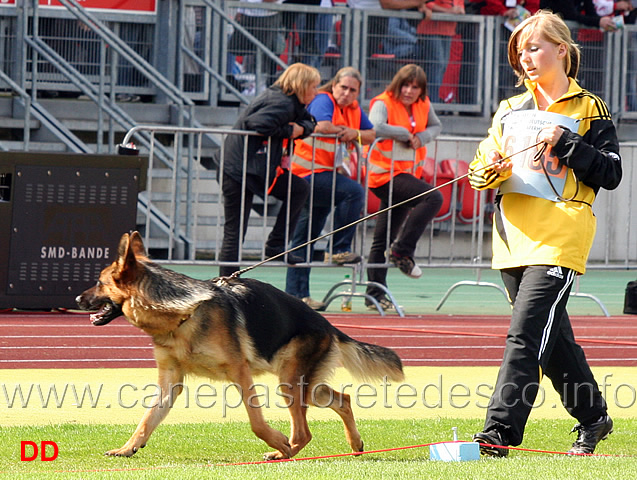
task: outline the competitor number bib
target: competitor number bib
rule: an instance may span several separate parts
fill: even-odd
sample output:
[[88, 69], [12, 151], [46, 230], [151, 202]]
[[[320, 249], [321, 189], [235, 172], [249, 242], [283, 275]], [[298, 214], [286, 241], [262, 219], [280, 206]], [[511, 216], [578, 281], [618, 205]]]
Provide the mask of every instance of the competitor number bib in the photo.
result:
[[[539, 162], [543, 162], [550, 179], [556, 191], [563, 195], [567, 172], [567, 167], [560, 164], [558, 158], [552, 155], [550, 145], [539, 160], [532, 160], [538, 150], [532, 148], [512, 157], [513, 167], [512, 176], [500, 185], [501, 193], [519, 193], [542, 198], [555, 202], [559, 201], [548, 182]], [[524, 110], [508, 114], [504, 120], [504, 126], [502, 142], [505, 157], [529, 147], [537, 142], [536, 138], [539, 131], [544, 127], [550, 125], [558, 125], [563, 126], [576, 133], [578, 120], [559, 114], [537, 110]]]

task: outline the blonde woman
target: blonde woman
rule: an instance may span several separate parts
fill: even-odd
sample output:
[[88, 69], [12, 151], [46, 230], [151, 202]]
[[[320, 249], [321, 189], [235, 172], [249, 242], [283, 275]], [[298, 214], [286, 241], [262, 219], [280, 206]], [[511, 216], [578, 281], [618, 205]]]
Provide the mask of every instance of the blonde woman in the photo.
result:
[[[504, 355], [483, 430], [474, 436], [483, 454], [502, 457], [508, 454], [507, 445], [520, 445], [543, 375], [549, 377], [569, 414], [578, 420], [578, 436], [569, 453], [590, 454], [612, 431], [613, 423], [582, 349], [575, 341], [566, 306], [574, 277], [584, 273], [596, 226], [592, 205], [600, 188], [613, 189], [619, 185], [622, 174], [617, 135], [606, 104], [597, 96], [581, 88], [576, 80], [580, 62], [580, 52], [563, 20], [552, 12], [540, 11], [516, 27], [508, 43], [508, 61], [527, 91], [503, 101], [495, 115], [488, 137], [482, 141], [470, 166], [470, 183], [476, 189], [498, 189], [493, 232], [493, 269], [499, 269], [513, 307]], [[537, 142], [541, 144], [527, 156], [523, 149]]]
[[[224, 211], [225, 216], [224, 235], [219, 260], [225, 262], [238, 262], [239, 245], [245, 238], [239, 238], [241, 219], [242, 186], [244, 171], [244, 147], [246, 152], [243, 236], [246, 232], [254, 195], [263, 196], [265, 191], [283, 202], [274, 225], [265, 243], [265, 253], [268, 258], [277, 255], [285, 250], [286, 231], [290, 239], [309, 193], [309, 183], [290, 172], [288, 167], [281, 165], [284, 141], [288, 142], [311, 135], [317, 122], [305, 108], [315, 97], [320, 80], [320, 73], [314, 68], [297, 62], [288, 67], [273, 85], [257, 96], [239, 117], [232, 129], [255, 131], [263, 136], [227, 135], [225, 142], [223, 185]], [[228, 276], [238, 269], [234, 266], [220, 266], [220, 276]], [[297, 263], [304, 260], [291, 252], [286, 259], [288, 263]], [[268, 139], [271, 143], [269, 163], [267, 153]], [[290, 193], [288, 198], [288, 182], [290, 182]]]

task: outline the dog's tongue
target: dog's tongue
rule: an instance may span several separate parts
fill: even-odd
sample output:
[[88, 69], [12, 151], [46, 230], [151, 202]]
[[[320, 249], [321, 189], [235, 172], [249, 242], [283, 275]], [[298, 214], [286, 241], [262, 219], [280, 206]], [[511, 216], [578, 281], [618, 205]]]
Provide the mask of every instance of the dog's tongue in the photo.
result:
[[101, 325], [105, 318], [111, 311], [113, 307], [110, 303], [105, 303], [99, 311], [90, 315], [90, 319], [93, 325]]

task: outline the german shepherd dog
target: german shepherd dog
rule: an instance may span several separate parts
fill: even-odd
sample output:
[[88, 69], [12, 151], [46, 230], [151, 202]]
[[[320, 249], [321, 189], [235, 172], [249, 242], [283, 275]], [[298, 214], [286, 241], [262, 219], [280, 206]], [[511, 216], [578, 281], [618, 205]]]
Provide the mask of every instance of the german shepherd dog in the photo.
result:
[[[363, 452], [363, 444], [354, 419], [349, 395], [335, 391], [324, 382], [338, 365], [342, 365], [358, 379], [388, 379], [400, 382], [403, 378], [402, 363], [397, 354], [390, 349], [357, 341], [334, 327], [322, 316], [294, 297], [268, 284], [252, 279], [221, 277], [206, 281], [197, 280], [164, 268], [148, 259], [139, 232], [122, 235], [118, 249], [118, 258], [101, 272], [98, 283], [75, 299], [83, 310], [98, 310], [89, 316], [94, 325], [105, 325], [121, 315], [152, 337], [158, 372], [160, 390], [155, 404], [146, 411], [132, 437], [120, 448], [109, 451], [106, 455], [131, 456], [145, 446], [151, 434], [166, 416], [175, 396], [181, 393], [185, 374], [191, 374], [232, 382], [239, 389], [254, 434], [276, 451], [264, 455], [267, 460], [292, 458], [312, 439], [305, 415], [309, 405], [328, 406], [340, 416], [344, 424], [346, 438], [353, 452]], [[255, 400], [253, 376], [267, 371], [278, 376], [282, 395], [291, 416], [290, 438], [266, 424], [259, 402]]]

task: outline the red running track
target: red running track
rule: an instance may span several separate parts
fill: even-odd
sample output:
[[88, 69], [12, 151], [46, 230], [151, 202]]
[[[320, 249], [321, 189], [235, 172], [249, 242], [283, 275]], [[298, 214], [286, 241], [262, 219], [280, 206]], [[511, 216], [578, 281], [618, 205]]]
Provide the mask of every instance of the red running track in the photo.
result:
[[[121, 318], [101, 328], [91, 325], [87, 314], [55, 313], [0, 313], [0, 369], [33, 368], [104, 368], [155, 367], [151, 340], [147, 335]], [[394, 316], [327, 314], [328, 320], [349, 335], [359, 340], [392, 348], [399, 354], [405, 364], [411, 366], [496, 366], [500, 363], [509, 318], [497, 316], [453, 316], [447, 315], [398, 317]], [[637, 366], [637, 326], [625, 317], [587, 317], [572, 318], [575, 335], [585, 351], [591, 365]]]

